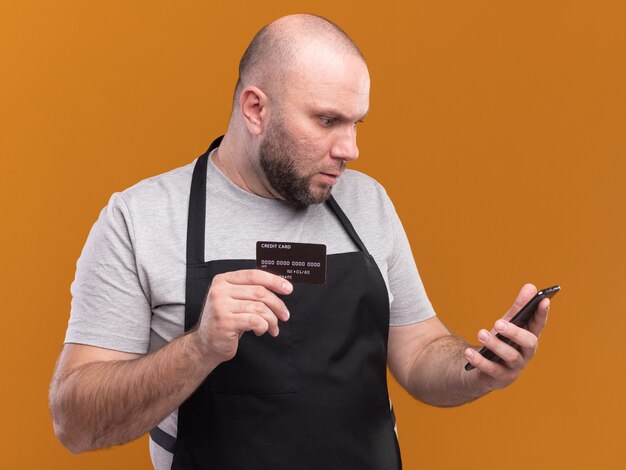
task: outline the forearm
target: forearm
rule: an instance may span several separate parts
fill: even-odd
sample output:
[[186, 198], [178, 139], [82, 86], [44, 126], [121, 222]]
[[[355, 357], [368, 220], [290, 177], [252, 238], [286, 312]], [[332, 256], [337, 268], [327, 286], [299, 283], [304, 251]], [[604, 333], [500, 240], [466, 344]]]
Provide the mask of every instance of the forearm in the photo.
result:
[[453, 335], [448, 335], [437, 338], [424, 347], [413, 363], [409, 376], [408, 390], [415, 397], [427, 403], [438, 406], [454, 406], [466, 403], [488, 393], [492, 389], [483, 381], [479, 380], [478, 374], [465, 371], [464, 366], [467, 361], [464, 357], [464, 350], [471, 346], [460, 338]]
[[64, 375], [54, 378], [50, 391], [50, 405], [56, 433], [63, 444], [75, 453], [124, 443], [136, 439], [151, 429], [181, 404], [220, 362], [203, 356], [197, 347], [193, 333], [177, 339], [156, 352], [132, 360], [117, 360], [82, 364]]

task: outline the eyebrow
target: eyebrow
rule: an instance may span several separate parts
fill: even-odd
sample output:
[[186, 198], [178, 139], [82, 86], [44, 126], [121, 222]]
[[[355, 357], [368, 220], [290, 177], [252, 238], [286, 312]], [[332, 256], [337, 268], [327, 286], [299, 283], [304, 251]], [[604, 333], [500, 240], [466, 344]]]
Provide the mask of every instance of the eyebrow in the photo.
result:
[[[315, 114], [325, 116], [332, 116], [340, 118], [341, 120], [348, 121], [352, 122], [353, 120], [343, 113], [337, 109], [330, 107], [319, 108], [319, 109], [315, 110]], [[370, 109], [368, 108], [364, 115], [360, 118], [353, 122], [363, 122], [368, 114]]]

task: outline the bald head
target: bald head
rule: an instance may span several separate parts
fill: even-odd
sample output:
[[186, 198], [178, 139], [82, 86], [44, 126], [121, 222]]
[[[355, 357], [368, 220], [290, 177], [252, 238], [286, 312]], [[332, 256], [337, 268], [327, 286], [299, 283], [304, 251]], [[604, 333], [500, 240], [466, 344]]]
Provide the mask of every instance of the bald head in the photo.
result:
[[329, 21], [313, 15], [291, 15], [274, 21], [257, 33], [241, 60], [240, 71], [233, 108], [227, 131], [213, 160], [224, 174], [243, 189], [263, 197], [282, 199], [290, 203], [304, 206], [325, 200], [347, 163], [359, 157], [356, 142], [356, 126], [368, 113], [370, 81], [366, 63], [357, 47], [341, 29]]
[[364, 61], [363, 57], [357, 46], [343, 30], [330, 21], [319, 16], [304, 14], [283, 17], [267, 25], [257, 33], [243, 55], [239, 67], [239, 75], [235, 95], [237, 96], [247, 86], [254, 85], [274, 94], [278, 93], [283, 89], [288, 77], [291, 72], [297, 71], [302, 62], [307, 60], [305, 49], [310, 52], [312, 48], [331, 50], [336, 53], [355, 56]]

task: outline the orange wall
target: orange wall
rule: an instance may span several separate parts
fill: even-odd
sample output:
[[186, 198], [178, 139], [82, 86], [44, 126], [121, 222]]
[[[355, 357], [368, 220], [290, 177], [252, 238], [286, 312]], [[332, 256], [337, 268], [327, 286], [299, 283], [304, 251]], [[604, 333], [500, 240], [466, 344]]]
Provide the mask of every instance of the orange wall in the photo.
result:
[[[509, 306], [521, 283], [561, 284], [537, 358], [514, 386], [460, 409], [435, 409], [416, 403], [392, 384], [406, 469], [493, 468], [504, 463], [508, 469], [615, 468], [624, 464], [624, 397], [626, 393], [624, 330], [625, 241], [626, 61], [625, 7], [622, 1], [392, 1], [379, 4], [317, 0], [300, 2], [297, 10], [318, 13], [335, 20], [352, 35], [367, 56], [373, 81], [370, 116], [360, 130], [361, 159], [353, 166], [385, 184], [404, 222], [426, 287], [440, 317], [456, 332], [473, 341], [478, 328], [487, 327]], [[1, 445], [5, 468], [97, 469], [150, 467], [145, 439], [121, 448], [74, 457], [54, 439], [47, 409], [47, 386], [66, 328], [75, 262], [89, 230], [110, 194], [139, 180], [192, 161], [226, 126], [238, 59], [254, 32], [266, 22], [294, 10], [287, 1], [268, 0], [243, 5], [239, 2], [86, 2], [74, 1], [4, 2], [0, 16], [0, 131], [4, 317]]]

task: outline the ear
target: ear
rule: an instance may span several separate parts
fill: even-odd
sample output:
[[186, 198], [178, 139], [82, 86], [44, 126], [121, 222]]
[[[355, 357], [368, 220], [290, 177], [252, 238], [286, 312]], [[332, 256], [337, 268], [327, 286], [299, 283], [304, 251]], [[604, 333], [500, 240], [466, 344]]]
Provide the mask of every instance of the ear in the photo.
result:
[[265, 122], [267, 118], [268, 111], [267, 107], [268, 99], [264, 92], [255, 86], [247, 86], [241, 93], [239, 103], [243, 119], [249, 131], [254, 135], [258, 135], [262, 134], [265, 128]]

